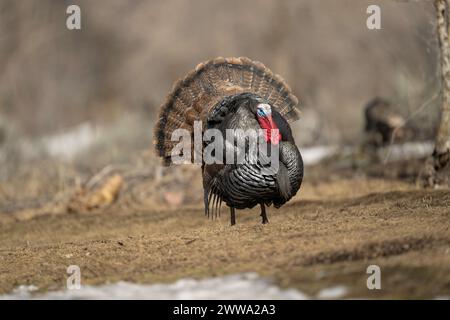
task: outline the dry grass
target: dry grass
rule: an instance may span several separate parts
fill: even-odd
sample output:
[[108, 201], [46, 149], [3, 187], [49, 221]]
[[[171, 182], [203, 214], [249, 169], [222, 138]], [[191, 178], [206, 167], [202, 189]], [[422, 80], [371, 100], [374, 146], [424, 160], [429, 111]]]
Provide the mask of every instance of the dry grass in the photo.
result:
[[[308, 183], [295, 201], [279, 210], [270, 209], [269, 213], [270, 225], [261, 225], [257, 210], [239, 211], [237, 227], [230, 227], [228, 212], [223, 209], [221, 219], [212, 221], [203, 216], [201, 207], [178, 210], [114, 211], [101, 214], [47, 216], [25, 222], [8, 223], [0, 226], [0, 292], [6, 293], [20, 284], [33, 284], [44, 290], [61, 289], [64, 285], [66, 276], [65, 269], [70, 263], [81, 266], [83, 284], [98, 284], [122, 280], [148, 283], [173, 281], [181, 277], [204, 277], [248, 271], [254, 271], [274, 279], [283, 286], [298, 288], [313, 295], [320, 289], [334, 285], [346, 285], [350, 290], [347, 297], [398, 298], [430, 298], [450, 293], [450, 264], [449, 191], [419, 191], [410, 185], [360, 178], [323, 183], [313, 187]], [[378, 264], [382, 270], [382, 291], [372, 292], [365, 287], [366, 269], [369, 264]], [[343, 194], [349, 187], [360, 192]]]

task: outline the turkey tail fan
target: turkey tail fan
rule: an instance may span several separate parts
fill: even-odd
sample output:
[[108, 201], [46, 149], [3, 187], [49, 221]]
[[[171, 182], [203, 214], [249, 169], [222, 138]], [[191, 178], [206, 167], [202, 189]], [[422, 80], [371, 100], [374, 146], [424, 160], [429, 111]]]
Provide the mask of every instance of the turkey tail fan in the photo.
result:
[[224, 58], [220, 57], [200, 64], [183, 79], [177, 81], [160, 110], [159, 119], [154, 131], [154, 143], [158, 155], [164, 159], [164, 164], [168, 166], [171, 162], [171, 154], [173, 147], [179, 142], [170, 140], [175, 129], [185, 129], [193, 133], [194, 121], [201, 120], [204, 124], [215, 105], [227, 97], [242, 93], [250, 93], [255, 94], [266, 100], [290, 122], [298, 119], [299, 113], [297, 109], [298, 99], [291, 93], [291, 89], [280, 76], [275, 74], [261, 63], [253, 61], [245, 57], [235, 58]]

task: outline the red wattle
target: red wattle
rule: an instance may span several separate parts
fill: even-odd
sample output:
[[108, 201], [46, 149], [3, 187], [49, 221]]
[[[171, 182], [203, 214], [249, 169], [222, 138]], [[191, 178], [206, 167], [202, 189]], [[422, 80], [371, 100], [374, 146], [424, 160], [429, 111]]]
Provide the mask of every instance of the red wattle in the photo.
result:
[[[275, 145], [277, 145], [282, 138], [277, 126], [273, 120], [271, 116], [261, 117], [258, 116], [257, 119], [259, 123], [261, 128], [264, 130], [265, 134], [265, 139], [267, 143], [271, 143]], [[278, 136], [276, 137], [272, 137], [272, 129], [277, 130], [278, 132]]]

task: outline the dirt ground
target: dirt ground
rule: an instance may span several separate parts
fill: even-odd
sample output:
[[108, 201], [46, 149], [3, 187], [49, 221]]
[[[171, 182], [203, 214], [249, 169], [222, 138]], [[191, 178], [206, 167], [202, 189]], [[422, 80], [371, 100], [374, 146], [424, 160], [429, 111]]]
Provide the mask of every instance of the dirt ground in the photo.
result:
[[[362, 176], [327, 179], [309, 179], [307, 175], [301, 192], [287, 205], [278, 210], [269, 208], [269, 225], [261, 225], [258, 209], [238, 211], [236, 226], [229, 226], [229, 211], [223, 207], [221, 218], [208, 221], [201, 206], [169, 210], [114, 211], [105, 213], [46, 215], [27, 220], [0, 224], [0, 293], [7, 293], [20, 285], [36, 285], [40, 291], [63, 289], [67, 277], [66, 268], [73, 264], [81, 266], [82, 284], [100, 284], [122, 280], [141, 283], [171, 282], [184, 277], [201, 278], [242, 272], [253, 271], [270, 278], [283, 287], [296, 288], [312, 296], [321, 289], [344, 284], [349, 290], [345, 298], [432, 298], [450, 295], [450, 190], [424, 190], [406, 182]], [[368, 290], [366, 268], [372, 264], [380, 265], [382, 286], [381, 290]]]

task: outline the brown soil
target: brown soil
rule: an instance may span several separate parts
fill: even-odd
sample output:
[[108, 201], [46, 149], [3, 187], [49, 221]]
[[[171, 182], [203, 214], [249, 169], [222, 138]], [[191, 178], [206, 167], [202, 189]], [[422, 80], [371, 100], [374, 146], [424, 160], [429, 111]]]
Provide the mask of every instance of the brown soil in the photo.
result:
[[[223, 207], [220, 219], [211, 221], [204, 217], [201, 206], [175, 210], [114, 211], [106, 213], [46, 215], [27, 220], [0, 224], [0, 293], [7, 293], [20, 285], [36, 285], [41, 291], [63, 289], [67, 280], [66, 267], [72, 264], [80, 265], [83, 284], [99, 284], [121, 280], [148, 283], [173, 281], [182, 277], [200, 278], [249, 271], [255, 271], [272, 279], [283, 287], [297, 288], [309, 294], [315, 294], [321, 289], [336, 285], [346, 285], [350, 290], [347, 297], [386, 298], [430, 298], [450, 295], [450, 190], [425, 190], [406, 183], [393, 180], [360, 177], [329, 179], [325, 182], [306, 182], [295, 199], [279, 210], [269, 209], [269, 225], [261, 225], [258, 209], [237, 212], [237, 226], [229, 227], [229, 211]], [[373, 263], [381, 267], [382, 290], [368, 290], [366, 286], [366, 268]]]

